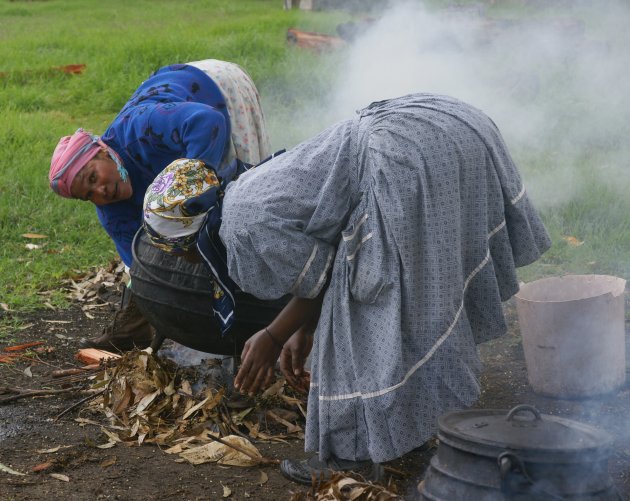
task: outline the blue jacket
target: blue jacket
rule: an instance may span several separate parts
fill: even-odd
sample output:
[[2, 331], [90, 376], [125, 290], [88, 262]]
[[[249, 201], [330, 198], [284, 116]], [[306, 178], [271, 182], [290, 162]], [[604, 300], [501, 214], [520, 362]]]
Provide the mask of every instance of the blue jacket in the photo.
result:
[[115, 243], [118, 253], [126, 265], [130, 266], [132, 262], [131, 243], [142, 222], [142, 207], [145, 192], [158, 173], [177, 158], [192, 158], [201, 159], [216, 170], [220, 178], [223, 174], [219, 168], [230, 137], [230, 121], [225, 101], [217, 85], [203, 71], [189, 65], [171, 65], [159, 69], [139, 87], [101, 137], [104, 142], [119, 154], [129, 175], [133, 190], [133, 196], [127, 200], [97, 207], [99, 221]]

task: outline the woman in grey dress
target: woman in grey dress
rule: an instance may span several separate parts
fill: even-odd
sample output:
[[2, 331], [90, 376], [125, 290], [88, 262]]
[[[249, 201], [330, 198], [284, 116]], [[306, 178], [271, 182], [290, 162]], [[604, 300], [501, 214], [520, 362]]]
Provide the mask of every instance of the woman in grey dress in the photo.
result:
[[245, 173], [227, 186], [221, 205], [220, 239], [225, 247], [229, 276], [241, 289], [265, 300], [292, 294], [295, 298], [268, 327], [251, 337], [245, 347], [235, 385], [241, 392], [253, 394], [270, 382], [279, 356], [284, 374], [297, 385], [304, 372], [304, 356], [309, 348], [309, 334], [314, 332], [305, 449], [319, 453], [308, 461], [285, 460], [280, 468], [290, 479], [310, 483], [311, 474], [347, 468], [377, 476], [380, 470], [373, 466], [399, 457], [426, 442], [436, 431], [437, 417], [448, 411], [469, 406], [479, 397], [479, 360], [475, 344], [501, 336], [506, 330], [501, 304], [519, 290], [515, 268], [535, 261], [551, 244], [546, 230], [526, 194], [517, 169], [495, 124], [478, 109], [445, 95], [415, 94], [371, 105], [285, 153]]

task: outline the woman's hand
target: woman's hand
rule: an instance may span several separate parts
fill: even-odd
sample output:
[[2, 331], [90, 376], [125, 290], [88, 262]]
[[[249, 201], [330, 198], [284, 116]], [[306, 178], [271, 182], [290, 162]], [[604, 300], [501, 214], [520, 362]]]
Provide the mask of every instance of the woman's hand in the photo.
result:
[[260, 389], [267, 387], [273, 382], [275, 364], [281, 351], [281, 347], [276, 344], [268, 333], [263, 329], [252, 336], [245, 344], [241, 356], [241, 365], [234, 382], [234, 387], [243, 394], [248, 394], [252, 396]]
[[311, 329], [302, 327], [288, 339], [284, 346], [280, 356], [280, 367], [289, 384], [298, 391], [304, 392], [308, 392], [310, 382], [307, 374], [304, 370], [304, 365], [313, 345], [313, 338]]
[[[241, 367], [235, 379], [234, 386], [243, 394], [248, 393], [251, 397], [260, 389], [271, 384], [273, 380], [273, 368], [285, 344], [296, 333], [302, 332], [301, 336], [305, 334], [314, 332], [319, 317], [324, 291], [316, 298], [312, 299], [293, 297], [281, 311], [269, 326], [253, 335], [245, 344], [241, 356]], [[286, 374], [290, 375], [294, 382], [298, 380], [295, 370], [302, 374], [305, 359], [311, 348], [313, 342], [301, 338], [297, 338], [289, 345], [285, 360]]]

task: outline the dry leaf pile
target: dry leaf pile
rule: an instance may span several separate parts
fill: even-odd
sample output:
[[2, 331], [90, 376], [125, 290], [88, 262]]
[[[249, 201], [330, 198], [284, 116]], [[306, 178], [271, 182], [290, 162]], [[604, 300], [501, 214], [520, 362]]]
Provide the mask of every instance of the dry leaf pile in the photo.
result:
[[190, 383], [196, 379], [195, 368], [181, 368], [170, 361], [161, 359], [143, 351], [133, 351], [125, 354], [99, 374], [92, 384], [93, 390], [104, 390], [102, 396], [90, 403], [90, 407], [106, 414], [111, 426], [102, 428], [110, 441], [100, 447], [112, 447], [118, 443], [129, 445], [151, 443], [169, 447], [166, 452], [180, 455], [181, 459], [196, 464], [213, 461], [246, 466], [268, 462], [248, 439], [260, 441], [283, 441], [290, 438], [303, 438], [304, 401], [291, 393], [282, 378], [254, 400], [229, 395], [221, 384], [210, 384], [195, 394]]
[[328, 481], [321, 483], [315, 482], [312, 488], [307, 492], [302, 491], [293, 493], [290, 501], [402, 501], [404, 498], [391, 490], [394, 486], [386, 487], [365, 481], [361, 476], [350, 473], [343, 474], [339, 473], [333, 475]]
[[81, 307], [85, 314], [89, 318], [94, 318], [89, 312], [94, 309], [107, 307], [111, 304], [101, 298], [101, 294], [108, 289], [115, 289], [119, 284], [127, 282], [128, 277], [124, 270], [124, 264], [119, 261], [114, 261], [106, 268], [94, 268], [84, 274], [77, 275], [66, 280], [63, 284], [69, 299], [76, 302], [82, 303]]

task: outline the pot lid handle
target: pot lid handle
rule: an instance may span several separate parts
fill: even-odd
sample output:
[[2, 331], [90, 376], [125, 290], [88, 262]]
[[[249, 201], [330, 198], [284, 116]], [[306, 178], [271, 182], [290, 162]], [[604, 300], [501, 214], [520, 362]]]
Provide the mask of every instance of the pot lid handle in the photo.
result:
[[541, 415], [537, 408], [531, 405], [525, 404], [520, 404], [511, 409], [507, 415], [506, 418], [507, 421], [512, 421], [517, 414], [522, 414], [528, 411], [534, 416], [534, 421], [541, 421], [542, 419]]

